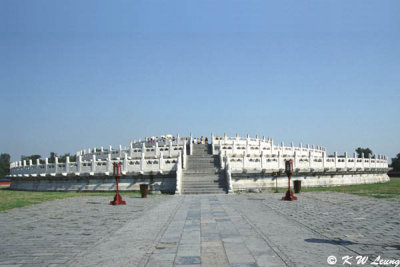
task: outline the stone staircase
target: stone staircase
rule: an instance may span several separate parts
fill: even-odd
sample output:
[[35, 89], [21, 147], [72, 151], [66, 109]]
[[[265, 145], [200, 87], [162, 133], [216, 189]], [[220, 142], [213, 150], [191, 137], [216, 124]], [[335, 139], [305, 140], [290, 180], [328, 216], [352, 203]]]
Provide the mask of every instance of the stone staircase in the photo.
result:
[[195, 144], [193, 146], [193, 154], [187, 157], [187, 164], [182, 181], [182, 194], [221, 194], [226, 193], [226, 181], [224, 172], [220, 170], [220, 161], [218, 156], [215, 156], [209, 153], [209, 145]]

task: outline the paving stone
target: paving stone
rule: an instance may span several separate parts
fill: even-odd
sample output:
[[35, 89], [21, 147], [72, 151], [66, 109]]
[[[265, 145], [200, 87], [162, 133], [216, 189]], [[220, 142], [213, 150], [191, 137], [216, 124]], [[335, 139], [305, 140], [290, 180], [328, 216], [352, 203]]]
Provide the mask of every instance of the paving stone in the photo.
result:
[[199, 264], [201, 263], [201, 259], [200, 256], [177, 256], [174, 263], [176, 265], [188, 265]]
[[343, 256], [369, 255], [371, 263], [378, 256], [387, 259], [400, 259], [400, 203], [395, 200], [375, 199], [345, 194], [344, 193], [303, 193], [298, 196], [300, 200], [292, 202], [281, 201], [277, 194], [206, 195], [196, 196], [159, 196], [146, 199], [136, 198], [127, 198], [127, 205], [114, 207], [107, 204], [110, 199], [106, 197], [80, 197], [53, 201], [0, 213], [0, 238], [0, 266], [26, 266], [62, 265], [75, 266], [108, 266], [112, 265], [127, 266], [201, 266], [327, 266], [327, 256], [333, 255], [337, 257], [339, 262]]

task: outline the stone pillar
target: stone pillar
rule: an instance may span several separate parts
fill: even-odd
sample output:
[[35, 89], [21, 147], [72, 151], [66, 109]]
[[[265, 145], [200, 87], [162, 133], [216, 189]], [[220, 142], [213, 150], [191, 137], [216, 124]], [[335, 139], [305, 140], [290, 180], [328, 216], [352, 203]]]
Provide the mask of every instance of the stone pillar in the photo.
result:
[[78, 156], [77, 159], [77, 172], [80, 173], [82, 172], [82, 156]]
[[362, 165], [362, 170], [364, 170], [365, 169], [364, 164], [364, 153], [361, 153]]
[[371, 161], [372, 156], [373, 155], [369, 154], [369, 168], [371, 168], [371, 163], [372, 159]]
[[141, 173], [145, 172], [144, 171], [146, 162], [145, 161], [145, 155], [143, 151], [142, 150], [141, 159]]
[[108, 169], [105, 171], [109, 173], [109, 175], [113, 175], [113, 166], [111, 158], [111, 154], [110, 151], [107, 155], [106, 168]]
[[40, 163], [40, 159], [36, 159], [36, 165], [38, 165], [39, 167]]
[[348, 156], [347, 152], [344, 153], [345, 159], [345, 166], [347, 172], [348, 164]]
[[178, 153], [178, 157], [176, 171], [176, 187], [175, 194], [181, 194], [181, 180], [182, 172], [181, 163], [181, 159], [180, 150]]
[[110, 144], [109, 148], [109, 152], [112, 153], [112, 146]]
[[155, 156], [158, 156], [159, 152], [158, 140], [157, 142], [156, 140], [155, 145]]
[[129, 149], [129, 156], [132, 157], [133, 155], [133, 144], [131, 141]]
[[164, 166], [164, 162], [162, 161], [164, 161], [162, 152], [160, 155], [159, 162], [159, 169], [161, 173], [162, 173]]
[[354, 165], [354, 168], [358, 167], [357, 166], [357, 157], [356, 153], [353, 153], [353, 157], [354, 163], [353, 161]]
[[271, 138], [270, 147], [270, 151], [271, 157], [273, 154], [274, 146], [273, 141]]
[[122, 168], [125, 173], [128, 171], [128, 157], [127, 153], [124, 153], [123, 166], [123, 168]]
[[334, 152], [335, 168], [336, 169], [337, 169], [337, 165], [338, 161], [337, 152]]
[[[243, 166], [242, 168], [244, 171], [245, 167], [246, 153], [247, 152], [243, 152]], [[247, 146], [246, 145], [246, 147], [247, 147]]]
[[169, 156], [171, 159], [172, 155], [172, 151], [173, 149], [172, 142], [173, 141], [169, 140]]
[[265, 169], [264, 168], [264, 151], [261, 151], [261, 170]]
[[70, 161], [70, 157], [68, 156], [66, 156], [65, 169], [65, 171], [68, 175], [70, 167], [69, 165]]
[[281, 152], [282, 151], [278, 150], [278, 170], [280, 170], [281, 166], [280, 167], [281, 163]]
[[186, 169], [186, 154], [187, 156], [186, 149], [186, 141], [184, 141], [182, 155], [182, 168], [185, 169]]
[[146, 146], [144, 142], [142, 144], [142, 153], [146, 153]]
[[48, 173], [48, 158], [45, 158], [45, 173]]
[[[189, 155], [192, 155], [193, 153], [193, 136], [191, 132], [190, 134], [190, 138], [189, 142], [190, 140], [189, 147]], [[214, 144], [212, 144], [212, 151], [214, 151]]]
[[91, 172], [95, 173], [96, 169], [96, 155], [93, 155], [92, 158], [91, 162], [92, 160]]

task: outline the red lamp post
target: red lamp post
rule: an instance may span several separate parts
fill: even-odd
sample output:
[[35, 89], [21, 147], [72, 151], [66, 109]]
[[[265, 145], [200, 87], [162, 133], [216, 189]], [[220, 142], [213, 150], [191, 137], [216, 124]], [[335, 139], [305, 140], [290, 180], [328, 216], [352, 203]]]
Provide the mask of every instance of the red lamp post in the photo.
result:
[[120, 194], [119, 193], [119, 180], [122, 175], [121, 168], [121, 164], [119, 163], [113, 163], [113, 174], [116, 180], [116, 194], [113, 201], [110, 201], [110, 205], [125, 205], [126, 203], [122, 198]]
[[285, 196], [282, 197], [282, 200], [292, 201], [293, 200], [297, 200], [297, 197], [293, 195], [293, 193], [291, 190], [290, 186], [290, 182], [291, 176], [293, 172], [293, 161], [291, 160], [286, 160], [285, 163], [285, 171], [288, 177], [288, 189], [285, 195]]

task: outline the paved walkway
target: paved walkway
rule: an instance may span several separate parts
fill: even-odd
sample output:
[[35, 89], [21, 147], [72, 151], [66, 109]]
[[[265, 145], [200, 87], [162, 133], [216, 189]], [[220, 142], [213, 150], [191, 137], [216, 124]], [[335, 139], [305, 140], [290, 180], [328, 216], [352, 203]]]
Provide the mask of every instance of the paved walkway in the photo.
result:
[[327, 263], [328, 256], [335, 256], [339, 265], [343, 266], [344, 257], [349, 256], [348, 262], [358, 267], [356, 257], [362, 255], [368, 257], [366, 265], [376, 262], [375, 258], [397, 260], [400, 267], [400, 201], [376, 199], [337, 193], [305, 193], [298, 195], [300, 200], [292, 202], [280, 201], [280, 194], [206, 195], [198, 196], [158, 196], [145, 199], [126, 197], [127, 205], [115, 207], [108, 205], [109, 197], [80, 197], [50, 202], [0, 213], [0, 266], [174, 266], [332, 266]]

